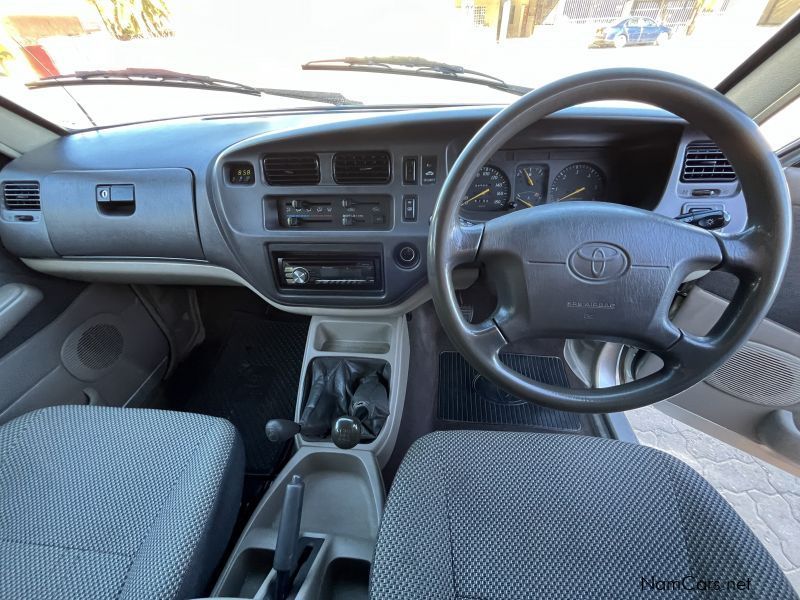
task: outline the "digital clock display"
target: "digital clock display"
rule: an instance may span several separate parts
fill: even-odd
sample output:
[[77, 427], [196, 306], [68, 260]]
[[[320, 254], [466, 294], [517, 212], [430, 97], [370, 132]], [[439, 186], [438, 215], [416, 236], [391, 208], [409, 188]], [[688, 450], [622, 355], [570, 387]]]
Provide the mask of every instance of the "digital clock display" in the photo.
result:
[[255, 174], [254, 167], [249, 163], [230, 163], [228, 166], [228, 182], [233, 185], [247, 185], [255, 183]]

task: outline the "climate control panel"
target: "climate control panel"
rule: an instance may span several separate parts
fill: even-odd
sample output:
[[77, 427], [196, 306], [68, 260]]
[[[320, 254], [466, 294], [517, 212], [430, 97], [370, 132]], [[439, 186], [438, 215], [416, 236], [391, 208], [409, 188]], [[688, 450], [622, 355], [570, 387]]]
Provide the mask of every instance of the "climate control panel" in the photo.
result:
[[291, 196], [267, 197], [267, 203], [275, 207], [278, 217], [277, 221], [280, 227], [311, 230], [334, 230], [345, 229], [368, 230], [387, 230], [391, 228], [392, 200], [391, 195], [299, 195]]

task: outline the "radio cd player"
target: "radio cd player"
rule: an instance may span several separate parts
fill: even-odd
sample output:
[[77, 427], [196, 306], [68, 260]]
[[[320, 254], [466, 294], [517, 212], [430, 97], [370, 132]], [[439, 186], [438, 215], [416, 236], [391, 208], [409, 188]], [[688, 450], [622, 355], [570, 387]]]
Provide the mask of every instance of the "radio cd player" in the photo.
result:
[[362, 256], [321, 258], [284, 256], [277, 258], [277, 273], [280, 286], [284, 288], [297, 289], [328, 290], [380, 290], [382, 286], [380, 276], [379, 257]]

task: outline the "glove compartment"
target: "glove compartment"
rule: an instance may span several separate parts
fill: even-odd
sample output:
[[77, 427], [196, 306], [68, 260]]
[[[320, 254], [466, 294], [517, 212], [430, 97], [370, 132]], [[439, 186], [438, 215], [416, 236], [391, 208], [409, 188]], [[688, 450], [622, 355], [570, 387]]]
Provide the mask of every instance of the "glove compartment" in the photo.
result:
[[196, 222], [193, 173], [189, 170], [181, 168], [160, 168], [155, 169], [71, 171], [55, 172], [45, 178], [42, 185], [42, 213], [52, 245], [58, 255], [69, 257], [133, 257], [204, 259]]

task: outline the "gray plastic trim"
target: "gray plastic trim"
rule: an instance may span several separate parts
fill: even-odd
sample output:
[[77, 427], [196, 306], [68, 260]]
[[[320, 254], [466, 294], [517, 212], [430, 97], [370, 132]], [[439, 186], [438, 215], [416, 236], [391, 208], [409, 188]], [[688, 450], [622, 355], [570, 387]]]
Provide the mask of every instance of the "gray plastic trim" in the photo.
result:
[[787, 42], [785, 46], [762, 63], [748, 76], [730, 90], [727, 95], [758, 123], [763, 122], [794, 99], [800, 91], [800, 78], [796, 67], [798, 51], [800, 53], [800, 38], [795, 37]]
[[[62, 170], [46, 175], [41, 182], [41, 201], [42, 213], [53, 248], [60, 256], [88, 256], [173, 257], [179, 259], [204, 259], [195, 213], [194, 177], [191, 170], [183, 168], [148, 168], [142, 169], [87, 170]], [[126, 210], [115, 210], [120, 204], [112, 202], [98, 202], [97, 193], [100, 186], [111, 186], [111, 198], [116, 188], [128, 189], [134, 198], [134, 205], [123, 205]]]
[[604, 415], [606, 424], [613, 439], [635, 444], [639, 443], [637, 438], [624, 412], [617, 412], [615, 413], [607, 413]]
[[777, 410], [764, 417], [758, 426], [759, 439], [769, 446], [776, 449], [783, 455], [800, 462], [800, 430], [792, 413], [786, 410]]
[[670, 416], [707, 434], [768, 462], [800, 478], [800, 465], [787, 459], [770, 448], [734, 431], [726, 428], [708, 419], [694, 413], [670, 401], [663, 401], [654, 405], [657, 409]]
[[[230, 269], [200, 261], [143, 259], [78, 258], [21, 258], [23, 262], [32, 269], [50, 275], [83, 281], [134, 284], [187, 285], [222, 285], [246, 287], [272, 306], [286, 312], [305, 315], [375, 317], [383, 317], [407, 314], [431, 299], [430, 291], [427, 284], [397, 305], [384, 307], [366, 308], [303, 307], [286, 305], [276, 302], [263, 294], [246, 280]], [[456, 285], [460, 288], [470, 287], [477, 277], [477, 270], [465, 269], [456, 279]]]
[[[212, 597], [222, 597], [222, 593], [237, 593], [230, 589], [236, 582], [231, 579], [235, 574], [237, 562], [248, 549], [275, 550], [279, 518], [286, 484], [296, 475], [301, 475], [306, 483], [301, 524], [301, 535], [323, 538], [323, 546], [295, 600], [316, 600], [320, 595], [323, 579], [330, 564], [337, 558], [350, 558], [371, 563], [385, 500], [381, 474], [373, 454], [362, 450], [344, 450], [301, 447], [272, 483], [254, 512], [238, 541], [212, 592]], [[264, 573], [264, 581], [253, 598], [264, 598], [271, 574]]]
[[41, 291], [34, 287], [26, 284], [14, 283], [10, 283], [0, 287], [0, 340], [10, 331], [43, 299], [43, 295]]
[[[373, 453], [379, 465], [384, 466], [391, 456], [400, 427], [408, 377], [410, 346], [407, 323], [404, 314], [396, 317], [378, 318], [367, 320], [363, 318], [351, 318], [313, 317], [310, 323], [303, 362], [301, 384], [298, 389], [295, 420], [300, 420], [306, 392], [306, 374], [310, 364], [315, 358], [326, 357], [381, 359], [389, 363], [391, 371], [389, 396], [390, 414], [378, 437], [368, 444], [359, 444], [358, 449]], [[298, 448], [309, 447], [333, 449], [335, 445], [329, 441], [312, 441], [299, 434], [294, 438]]]
[[57, 134], [20, 116], [4, 107], [0, 107], [0, 141], [5, 147], [10, 149], [19, 156], [59, 138]]

